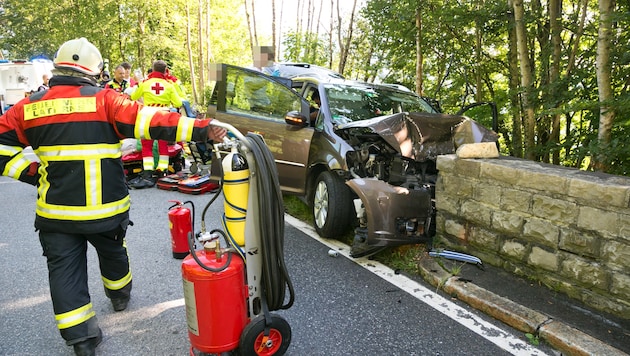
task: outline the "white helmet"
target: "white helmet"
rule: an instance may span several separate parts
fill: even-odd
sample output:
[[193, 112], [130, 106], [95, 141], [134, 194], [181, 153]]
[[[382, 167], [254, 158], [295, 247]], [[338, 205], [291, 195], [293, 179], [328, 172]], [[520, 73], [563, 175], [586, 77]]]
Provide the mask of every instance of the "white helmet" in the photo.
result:
[[99, 75], [103, 67], [103, 60], [99, 50], [85, 38], [80, 38], [78, 39], [70, 40], [61, 45], [61, 46], [56, 53], [53, 61], [56, 68], [65, 68], [77, 71], [88, 75], [95, 76]]

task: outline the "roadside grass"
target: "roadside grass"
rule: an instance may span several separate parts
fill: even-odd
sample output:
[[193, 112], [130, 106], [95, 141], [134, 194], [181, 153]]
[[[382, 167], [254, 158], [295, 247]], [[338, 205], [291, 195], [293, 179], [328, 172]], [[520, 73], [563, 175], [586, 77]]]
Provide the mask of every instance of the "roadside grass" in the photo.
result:
[[[384, 264], [397, 271], [412, 274], [417, 274], [420, 272], [418, 262], [425, 252], [425, 245], [405, 245], [399, 247], [389, 248], [370, 257], [372, 259]], [[302, 200], [295, 196], [289, 195], [282, 195], [286, 213], [302, 221], [313, 224], [313, 215], [311, 210]], [[337, 239], [347, 244], [351, 244], [354, 236], [353, 230], [349, 230], [345, 235], [341, 236]]]

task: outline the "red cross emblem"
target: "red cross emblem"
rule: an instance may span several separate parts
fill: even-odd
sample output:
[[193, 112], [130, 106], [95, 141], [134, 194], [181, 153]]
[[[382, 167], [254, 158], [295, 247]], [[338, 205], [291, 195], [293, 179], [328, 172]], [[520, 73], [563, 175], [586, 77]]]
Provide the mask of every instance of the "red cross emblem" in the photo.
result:
[[155, 92], [156, 95], [159, 95], [161, 91], [165, 89], [159, 82], [157, 83], [155, 83], [151, 88], [153, 92]]

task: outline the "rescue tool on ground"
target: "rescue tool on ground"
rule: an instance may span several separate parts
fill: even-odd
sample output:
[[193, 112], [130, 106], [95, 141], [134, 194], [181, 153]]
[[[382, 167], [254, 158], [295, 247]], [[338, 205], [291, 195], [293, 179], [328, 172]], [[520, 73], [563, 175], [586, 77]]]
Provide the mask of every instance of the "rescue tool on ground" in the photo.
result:
[[[274, 158], [260, 136], [252, 134], [245, 136], [230, 125], [213, 120], [212, 124], [226, 129], [236, 137], [214, 146], [219, 159], [219, 150], [230, 152], [223, 159], [221, 189], [217, 190], [202, 212], [200, 232], [195, 234], [184, 203], [176, 202], [169, 212], [169, 218], [173, 216], [171, 231], [180, 231], [179, 223], [187, 230], [188, 256], [182, 261], [182, 272], [189, 340], [191, 344], [190, 355], [197, 356], [237, 352], [242, 355], [283, 355], [291, 342], [291, 329], [286, 320], [271, 311], [290, 308], [294, 300], [294, 292], [284, 261], [284, 208]], [[222, 189], [224, 194], [224, 211], [222, 229], [206, 230], [205, 215], [209, 207], [217, 198]], [[203, 244], [203, 249], [195, 250], [196, 242]], [[174, 257], [176, 243], [174, 239], [173, 246]]]

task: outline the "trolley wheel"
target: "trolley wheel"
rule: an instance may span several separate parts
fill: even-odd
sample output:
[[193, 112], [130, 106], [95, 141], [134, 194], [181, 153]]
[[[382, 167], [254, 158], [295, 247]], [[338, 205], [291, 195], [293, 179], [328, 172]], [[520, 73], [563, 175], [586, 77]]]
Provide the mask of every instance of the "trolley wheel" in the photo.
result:
[[269, 335], [265, 337], [265, 319], [264, 315], [260, 315], [250, 322], [242, 331], [239, 346], [240, 353], [244, 356], [260, 356], [283, 355], [288, 348], [291, 340], [291, 330], [290, 326], [285, 319], [275, 314], [271, 314], [271, 323], [269, 326]]

